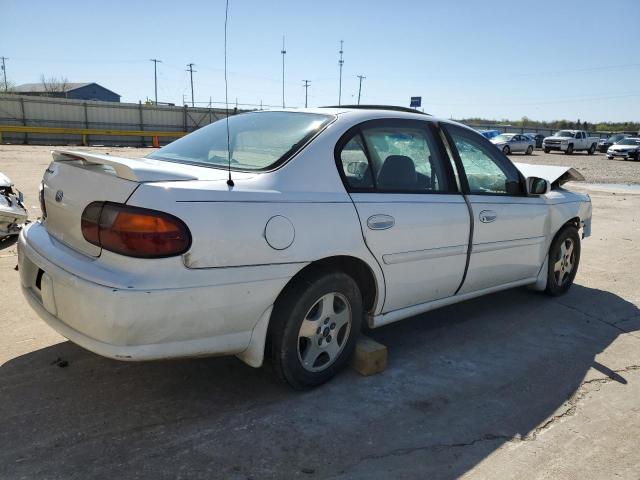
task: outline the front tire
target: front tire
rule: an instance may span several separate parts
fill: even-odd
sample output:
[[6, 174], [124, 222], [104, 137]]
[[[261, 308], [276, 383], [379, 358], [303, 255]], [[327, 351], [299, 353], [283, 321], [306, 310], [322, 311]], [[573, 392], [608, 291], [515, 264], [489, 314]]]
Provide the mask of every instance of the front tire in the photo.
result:
[[574, 148], [573, 144], [569, 144], [566, 151], [565, 152], [566, 155], [570, 155], [573, 154]]
[[550, 149], [548, 148], [544, 148], [544, 151], [546, 154], [550, 153]]
[[533, 152], [533, 146], [528, 146], [528, 147], [525, 153], [527, 155], [531, 155]]
[[561, 295], [567, 292], [573, 283], [578, 269], [581, 248], [578, 230], [574, 225], [567, 225], [558, 232], [551, 245], [549, 251], [549, 255], [547, 281], [545, 292], [552, 296], [556, 296]]
[[270, 330], [271, 350], [271, 358], [275, 372], [280, 379], [295, 389], [302, 390], [317, 386], [328, 381], [345, 366], [354, 350], [357, 336], [360, 331], [362, 315], [362, 296], [357, 284], [351, 277], [341, 272], [324, 270], [313, 270], [305, 274], [292, 285], [286, 289], [276, 302]]
[[502, 150], [505, 155], [509, 155], [510, 153], [510, 147], [508, 146], [504, 146]]

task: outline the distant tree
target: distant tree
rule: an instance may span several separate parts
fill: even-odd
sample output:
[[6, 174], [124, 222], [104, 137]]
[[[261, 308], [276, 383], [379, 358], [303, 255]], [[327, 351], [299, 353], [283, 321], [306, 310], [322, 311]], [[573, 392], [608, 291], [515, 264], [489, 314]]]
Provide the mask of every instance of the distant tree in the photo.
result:
[[59, 77], [61, 78], [51, 76], [47, 79], [43, 73], [41, 76], [41, 82], [44, 88], [47, 93], [65, 93], [67, 89], [69, 83], [67, 77]]

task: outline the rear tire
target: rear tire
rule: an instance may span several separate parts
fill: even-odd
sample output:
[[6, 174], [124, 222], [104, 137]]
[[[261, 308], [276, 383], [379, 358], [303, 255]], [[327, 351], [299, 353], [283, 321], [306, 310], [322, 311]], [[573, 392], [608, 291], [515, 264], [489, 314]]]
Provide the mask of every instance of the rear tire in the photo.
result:
[[567, 292], [573, 283], [577, 272], [580, 258], [580, 240], [578, 229], [573, 225], [565, 225], [558, 233], [552, 242], [549, 251], [549, 256], [547, 278], [546, 293], [552, 296], [556, 296], [561, 295]]
[[361, 292], [353, 278], [341, 272], [328, 270], [313, 270], [305, 274], [285, 290], [275, 303], [270, 331], [272, 365], [279, 379], [297, 390], [312, 388], [328, 381], [346, 365], [353, 352], [360, 329], [363, 312]]
[[533, 146], [528, 146], [528, 147], [525, 153], [527, 155], [531, 155], [533, 152]]
[[588, 148], [587, 154], [589, 155], [593, 155], [595, 153], [596, 149], [596, 145], [594, 144], [593, 143], [589, 149]]

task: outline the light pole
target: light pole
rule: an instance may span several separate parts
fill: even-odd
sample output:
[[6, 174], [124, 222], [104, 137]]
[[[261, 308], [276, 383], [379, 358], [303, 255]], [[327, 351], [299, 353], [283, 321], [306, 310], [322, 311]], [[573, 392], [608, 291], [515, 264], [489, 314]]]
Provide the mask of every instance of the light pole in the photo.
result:
[[339, 97], [338, 106], [342, 105], [341, 104], [341, 93], [342, 77], [343, 63], [344, 65], [343, 54], [343, 40], [340, 40], [340, 48], [339, 52], [340, 56], [339, 63]]
[[282, 59], [282, 107], [285, 108], [285, 56], [287, 52], [286, 53], [285, 44], [285, 38], [283, 35], [282, 51], [281, 49]]
[[305, 92], [305, 108], [307, 108], [308, 91], [309, 83], [310, 85], [310, 80], [303, 80], [304, 84]]
[[2, 61], [2, 68], [4, 79], [4, 91], [7, 92], [8, 90], [7, 80], [6, 73], [6, 69], [5, 60], [8, 60], [8, 58], [3, 56], [1, 57], [0, 57]]
[[362, 80], [367, 78], [363, 75], [357, 75], [358, 79], [359, 77], [359, 82], [358, 99], [357, 104], [360, 105], [361, 93], [362, 84]]
[[193, 69], [194, 63], [191, 63], [187, 64], [187, 68], [188, 67], [187, 71], [190, 72], [191, 95], [192, 103], [192, 107], [196, 106], [195, 105], [194, 102], [194, 98], [193, 79], [193, 75], [194, 71]]
[[157, 87], [157, 63], [162, 63], [162, 61], [157, 59], [150, 59], [150, 61], [154, 62], [154, 81], [155, 101], [156, 106], [158, 102]]

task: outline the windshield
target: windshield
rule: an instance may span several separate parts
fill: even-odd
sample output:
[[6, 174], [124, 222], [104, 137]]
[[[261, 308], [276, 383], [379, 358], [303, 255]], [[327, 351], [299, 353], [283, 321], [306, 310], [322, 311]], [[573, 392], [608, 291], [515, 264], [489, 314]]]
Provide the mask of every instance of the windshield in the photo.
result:
[[567, 137], [572, 138], [574, 137], [574, 133], [570, 131], [564, 130], [558, 132], [553, 136], [560, 137]]
[[489, 139], [491, 139], [499, 135], [499, 132], [498, 132], [494, 130], [488, 130], [490, 131], [485, 131], [481, 132], [482, 135]]
[[[253, 112], [229, 116], [229, 141], [231, 157], [231, 168], [235, 170], [267, 170], [285, 161], [297, 152], [317, 133], [332, 120], [333, 116], [301, 112]], [[222, 168], [227, 168], [228, 163], [226, 119], [217, 121], [173, 142], [148, 156], [148, 158]]]
[[491, 140], [495, 143], [496, 142], [506, 142], [510, 141], [513, 137], [513, 135], [506, 135], [502, 134], [495, 137]]
[[617, 145], [640, 145], [640, 139], [628, 138], [627, 138], [617, 142]]
[[608, 141], [612, 143], [615, 143], [624, 138], [626, 138], [625, 135], [617, 134], [608, 138]]

